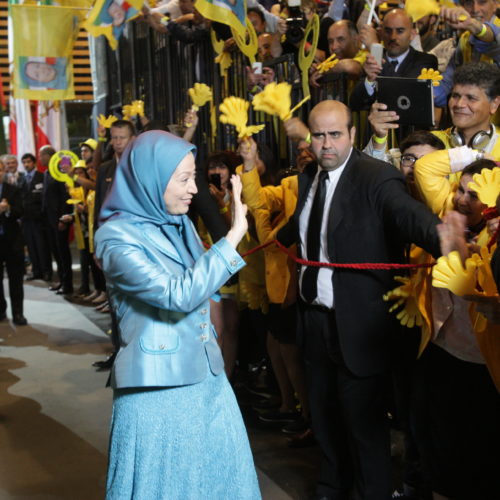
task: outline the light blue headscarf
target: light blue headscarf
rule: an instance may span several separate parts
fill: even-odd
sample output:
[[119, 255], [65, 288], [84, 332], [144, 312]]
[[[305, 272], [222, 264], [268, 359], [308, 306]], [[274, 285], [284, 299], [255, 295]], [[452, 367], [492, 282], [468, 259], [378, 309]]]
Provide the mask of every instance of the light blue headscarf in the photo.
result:
[[195, 146], [167, 132], [159, 131], [150, 131], [141, 134], [130, 144], [124, 152], [117, 168], [113, 184], [100, 213], [101, 223], [117, 219], [128, 219], [134, 222], [151, 223], [160, 227], [165, 235], [175, 247], [186, 266], [190, 266], [203, 252], [199, 240], [187, 215], [174, 215], [167, 213], [163, 195], [167, 185], [178, 165], [189, 152], [196, 153]]

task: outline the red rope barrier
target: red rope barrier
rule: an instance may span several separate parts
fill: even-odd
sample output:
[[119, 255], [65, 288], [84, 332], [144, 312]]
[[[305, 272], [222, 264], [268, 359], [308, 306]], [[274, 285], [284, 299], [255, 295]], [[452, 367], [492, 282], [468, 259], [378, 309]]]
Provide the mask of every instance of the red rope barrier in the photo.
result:
[[[434, 263], [412, 264], [380, 263], [325, 263], [314, 261], [305, 260], [298, 257], [291, 251], [283, 245], [278, 240], [273, 240], [253, 248], [240, 255], [244, 258], [252, 254], [273, 244], [274, 244], [283, 252], [298, 264], [313, 267], [340, 268], [354, 269], [377, 270], [408, 269], [424, 268], [434, 266]], [[211, 248], [208, 244], [204, 243], [205, 248]]]

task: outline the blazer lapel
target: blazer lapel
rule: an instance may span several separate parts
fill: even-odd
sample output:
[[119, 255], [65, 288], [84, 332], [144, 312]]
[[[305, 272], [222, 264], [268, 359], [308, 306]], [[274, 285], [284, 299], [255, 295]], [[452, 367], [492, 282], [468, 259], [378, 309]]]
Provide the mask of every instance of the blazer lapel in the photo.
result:
[[182, 265], [184, 265], [180, 256], [177, 252], [175, 248], [167, 238], [159, 231], [155, 231], [148, 229], [144, 230], [144, 234], [155, 246], [160, 252], [176, 262]]
[[409, 53], [408, 54], [399, 66], [396, 72], [396, 76], [400, 76], [403, 73], [407, 72], [407, 69], [410, 68], [413, 63], [414, 58], [415, 54], [415, 50], [410, 45], [409, 49]]
[[[353, 148], [351, 155], [337, 184], [331, 205], [328, 220], [328, 234], [331, 236], [338, 226], [344, 215], [346, 208], [355, 189], [355, 185], [352, 179], [355, 174], [355, 165], [359, 157], [359, 152]], [[333, 238], [329, 238], [329, 245]], [[332, 255], [330, 247], [328, 253]]]

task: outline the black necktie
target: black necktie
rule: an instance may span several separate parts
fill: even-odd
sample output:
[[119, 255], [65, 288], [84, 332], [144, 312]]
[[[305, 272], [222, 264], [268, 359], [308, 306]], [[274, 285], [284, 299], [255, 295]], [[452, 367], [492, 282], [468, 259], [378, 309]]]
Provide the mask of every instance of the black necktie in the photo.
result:
[[[308, 222], [307, 239], [307, 260], [319, 261], [320, 254], [321, 230], [327, 187], [326, 182], [329, 175], [327, 171], [321, 170], [318, 177], [318, 182]], [[307, 302], [312, 302], [317, 296], [317, 284], [319, 267], [307, 267], [304, 272], [302, 279], [302, 295]]]
[[398, 60], [397, 59], [395, 60], [391, 60], [389, 61], [386, 69], [385, 76], [389, 76], [389, 77], [397, 75], [396, 74], [396, 69], [398, 64]]

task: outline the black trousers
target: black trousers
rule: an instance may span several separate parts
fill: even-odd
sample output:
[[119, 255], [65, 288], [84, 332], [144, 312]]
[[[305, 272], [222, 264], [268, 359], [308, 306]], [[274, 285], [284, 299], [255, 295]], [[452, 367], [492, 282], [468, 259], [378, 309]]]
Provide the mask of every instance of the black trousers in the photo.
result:
[[418, 405], [413, 413], [415, 431], [424, 469], [433, 491], [456, 500], [481, 500], [499, 498], [498, 464], [500, 463], [500, 397], [485, 365], [463, 361], [453, 356], [437, 345], [429, 343], [417, 365], [416, 401]]
[[30, 259], [32, 266], [32, 272], [35, 277], [40, 278], [44, 276], [52, 277], [52, 264], [50, 256], [50, 249], [44, 229], [42, 221], [38, 221], [30, 219], [22, 218], [22, 226], [24, 239], [27, 246]]
[[301, 311], [304, 328], [304, 351], [307, 387], [309, 395], [313, 430], [323, 455], [319, 480], [316, 493], [330, 499], [348, 499], [350, 491], [354, 488], [362, 500], [388, 500], [391, 494], [390, 432], [386, 413], [387, 409], [386, 400], [390, 377], [388, 373], [367, 377], [357, 377], [345, 366], [340, 348], [334, 312], [322, 311], [310, 306], [302, 306]]
[[0, 236], [0, 313], [5, 313], [7, 308], [7, 303], [4, 294], [3, 283], [4, 267], [7, 271], [12, 316], [23, 314], [23, 303], [24, 295], [23, 286], [24, 264], [24, 255], [22, 249], [13, 249], [8, 243], [3, 236]]
[[65, 292], [73, 292], [73, 284], [72, 261], [69, 245], [69, 229], [68, 225], [64, 230], [60, 231], [58, 228], [58, 221], [49, 220], [47, 225], [49, 237], [50, 248], [56, 260], [57, 264], [59, 279]]

